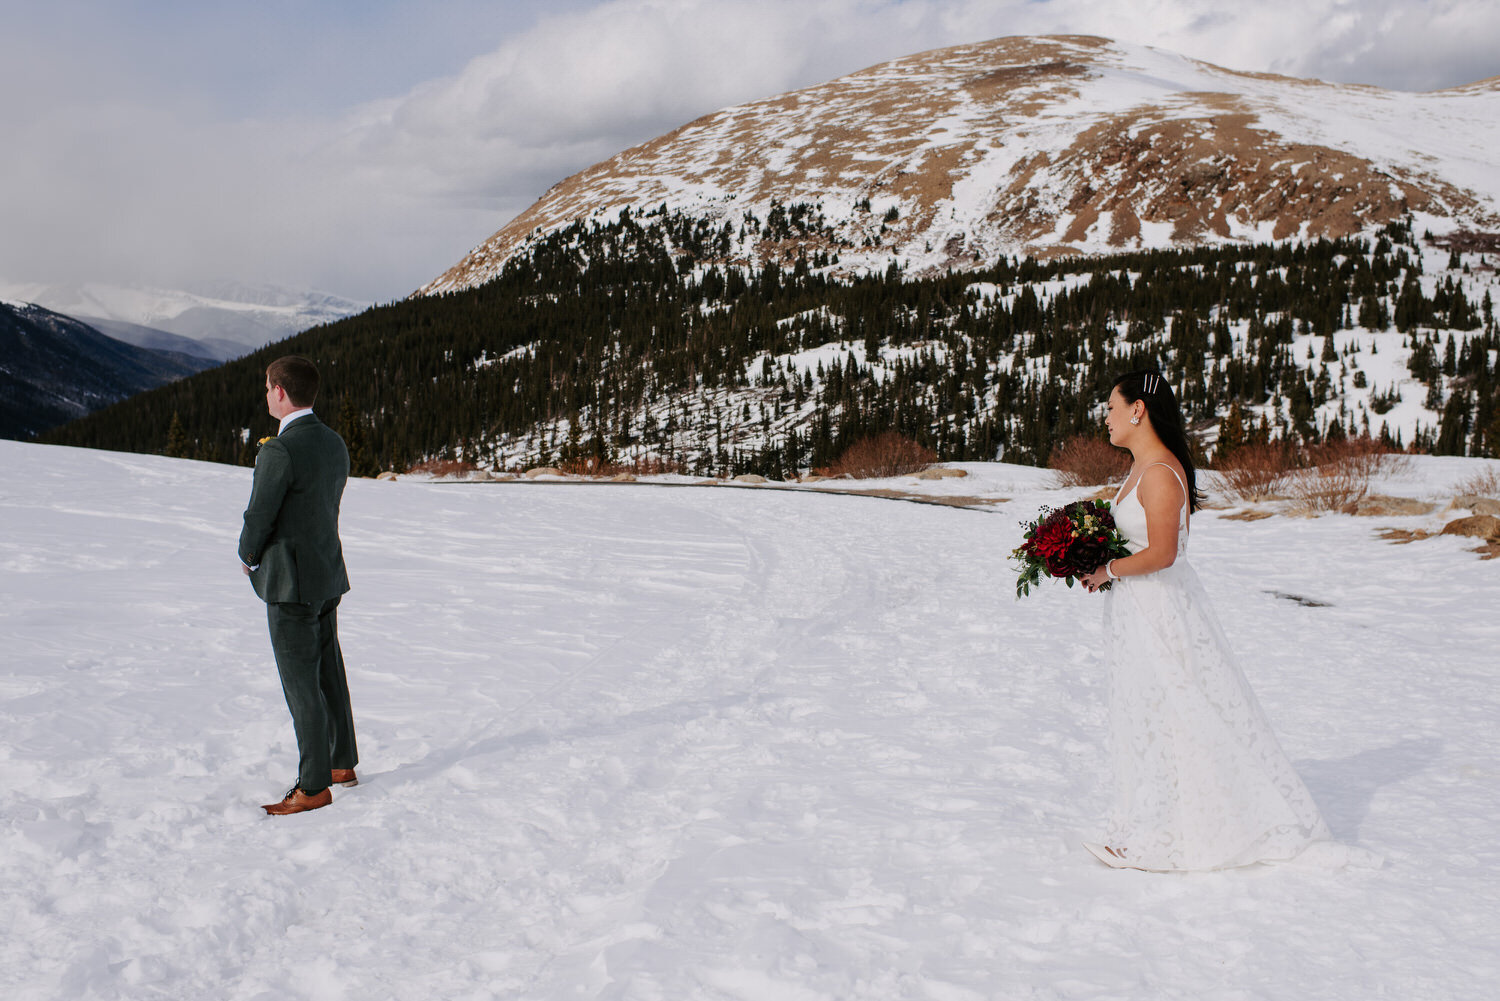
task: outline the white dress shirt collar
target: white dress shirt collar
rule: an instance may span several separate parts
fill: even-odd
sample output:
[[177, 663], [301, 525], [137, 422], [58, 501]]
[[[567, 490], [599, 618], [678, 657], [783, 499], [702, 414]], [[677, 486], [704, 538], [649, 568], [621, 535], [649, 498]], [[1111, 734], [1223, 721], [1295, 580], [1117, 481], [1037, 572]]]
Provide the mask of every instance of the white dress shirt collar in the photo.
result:
[[278, 431], [278, 435], [284, 432], [290, 423], [302, 417], [314, 413], [311, 407], [296, 410], [288, 414], [281, 419]]

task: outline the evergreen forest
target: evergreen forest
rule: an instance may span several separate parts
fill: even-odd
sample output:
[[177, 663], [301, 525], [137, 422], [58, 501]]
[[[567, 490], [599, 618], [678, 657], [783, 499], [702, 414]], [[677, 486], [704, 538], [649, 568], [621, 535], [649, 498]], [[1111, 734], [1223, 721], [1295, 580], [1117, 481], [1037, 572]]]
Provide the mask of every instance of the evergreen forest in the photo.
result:
[[[1364, 239], [1186, 248], [1048, 261], [1003, 258], [979, 270], [914, 278], [893, 262], [884, 274], [843, 275], [823, 221], [803, 206], [775, 206], [764, 221], [748, 213], [739, 226], [760, 229], [762, 264], [727, 258], [731, 226], [656, 210], [536, 236], [499, 276], [478, 288], [380, 305], [110, 407], [43, 435], [54, 443], [252, 464], [257, 438], [276, 429], [263, 408], [263, 371], [270, 359], [293, 352], [314, 359], [324, 375], [318, 413], [345, 436], [358, 475], [446, 458], [494, 468], [521, 468], [586, 458], [605, 465], [652, 457], [682, 471], [723, 476], [752, 471], [779, 480], [828, 463], [856, 440], [892, 429], [932, 449], [942, 461], [993, 459], [1043, 465], [1059, 442], [1100, 431], [1101, 402], [1117, 373], [1154, 367], [1169, 378], [1205, 453], [1223, 433], [1236, 441], [1254, 423], [1262, 433], [1299, 443], [1352, 434], [1379, 436], [1395, 447], [1460, 455], [1500, 456], [1499, 338], [1493, 309], [1494, 260], [1480, 252], [1444, 248], [1400, 223]], [[1430, 419], [1402, 428], [1386, 419], [1401, 402], [1419, 403]], [[1405, 360], [1401, 380], [1369, 375], [1380, 352]]]

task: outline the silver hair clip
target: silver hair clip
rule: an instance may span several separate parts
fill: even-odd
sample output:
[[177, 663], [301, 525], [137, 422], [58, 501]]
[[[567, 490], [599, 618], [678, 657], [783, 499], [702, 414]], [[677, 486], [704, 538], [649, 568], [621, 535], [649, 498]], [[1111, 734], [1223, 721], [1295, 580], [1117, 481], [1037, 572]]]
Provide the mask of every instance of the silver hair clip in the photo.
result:
[[1160, 376], [1153, 374], [1146, 374], [1143, 379], [1143, 392], [1149, 394], [1154, 394], [1158, 385], [1160, 380]]

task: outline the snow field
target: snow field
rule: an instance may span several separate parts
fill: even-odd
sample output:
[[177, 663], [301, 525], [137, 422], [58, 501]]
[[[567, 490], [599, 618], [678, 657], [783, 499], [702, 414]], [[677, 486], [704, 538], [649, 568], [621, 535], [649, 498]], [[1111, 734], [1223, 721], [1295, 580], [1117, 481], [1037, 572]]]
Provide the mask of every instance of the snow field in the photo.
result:
[[[1078, 846], [1099, 831], [1108, 796], [1097, 601], [1053, 582], [1017, 603], [1007, 559], [1023, 519], [1064, 498], [1037, 469], [971, 463], [969, 481], [934, 481], [922, 489], [1010, 497], [987, 512], [786, 491], [351, 481], [342, 529], [354, 587], [340, 611], [362, 755], [360, 787], [336, 791], [332, 808], [286, 819], [261, 814], [294, 776], [296, 752], [259, 605], [233, 557], [250, 471], [185, 461], [0, 442], [9, 476], [0, 489], [0, 870], [0, 994], [8, 998], [215, 998], [1008, 999], [1473, 997], [1500, 964], [1490, 927], [1500, 899], [1495, 850], [1497, 566], [1450, 537], [1395, 547], [1376, 540], [1377, 526], [1434, 527], [1442, 518], [1227, 521], [1211, 510], [1195, 517], [1191, 552], [1260, 697], [1338, 837], [1384, 855], [1380, 870], [1285, 866], [1173, 877], [1106, 870]], [[1483, 461], [1422, 459], [1380, 493], [1440, 495]]]

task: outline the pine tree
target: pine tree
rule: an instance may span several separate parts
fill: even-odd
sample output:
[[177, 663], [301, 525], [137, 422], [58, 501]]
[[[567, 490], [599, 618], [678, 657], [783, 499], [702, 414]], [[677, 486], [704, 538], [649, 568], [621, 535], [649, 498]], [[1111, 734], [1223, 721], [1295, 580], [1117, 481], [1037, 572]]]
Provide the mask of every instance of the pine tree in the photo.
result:
[[339, 423], [338, 430], [344, 440], [349, 454], [351, 475], [361, 477], [374, 477], [381, 471], [370, 453], [365, 429], [351, 397], [347, 395], [342, 398], [339, 410]]
[[1465, 455], [1470, 430], [1471, 410], [1465, 392], [1454, 392], [1444, 407], [1436, 439], [1432, 448], [1433, 454], [1444, 455]]
[[1220, 422], [1213, 455], [1215, 462], [1221, 462], [1239, 448], [1245, 445], [1250, 434], [1247, 428], [1249, 416], [1238, 399], [1234, 399]]
[[174, 411], [169, 426], [164, 454], [170, 457], [186, 457], [189, 451], [189, 443], [185, 429], [178, 413]]

